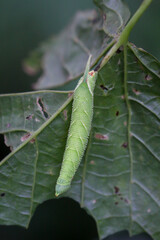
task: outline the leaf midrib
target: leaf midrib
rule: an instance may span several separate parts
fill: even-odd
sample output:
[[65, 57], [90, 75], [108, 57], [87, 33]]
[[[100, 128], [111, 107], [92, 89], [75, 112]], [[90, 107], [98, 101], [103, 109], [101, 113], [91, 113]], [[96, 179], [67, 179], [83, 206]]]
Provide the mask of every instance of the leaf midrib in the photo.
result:
[[27, 140], [20, 145], [14, 150], [9, 154], [0, 162], [0, 166], [2, 165], [11, 157], [16, 153], [19, 151], [28, 143], [34, 138], [35, 138], [42, 132], [44, 128], [48, 126], [60, 113], [61, 112], [62, 112], [65, 107], [67, 107], [68, 104], [72, 101], [73, 95], [69, 97], [56, 112], [45, 122], [30, 136]]
[[125, 44], [124, 47], [124, 92], [126, 103], [127, 108], [128, 112], [128, 118], [127, 131], [128, 147], [130, 163], [130, 183], [129, 188], [130, 208], [129, 212], [130, 218], [130, 223], [129, 232], [132, 237], [132, 226], [133, 222], [132, 215], [132, 190], [133, 172], [133, 157], [131, 147], [131, 139], [130, 135], [131, 129], [131, 108], [129, 100], [128, 91], [128, 81], [127, 76], [128, 78], [127, 69], [127, 44]]

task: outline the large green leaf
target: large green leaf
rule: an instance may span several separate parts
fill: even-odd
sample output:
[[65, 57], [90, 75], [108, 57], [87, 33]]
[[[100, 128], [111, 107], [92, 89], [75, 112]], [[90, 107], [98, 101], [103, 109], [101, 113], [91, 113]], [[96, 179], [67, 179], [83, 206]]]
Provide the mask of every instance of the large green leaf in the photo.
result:
[[[24, 226], [27, 226], [33, 213], [34, 209], [38, 204], [46, 199], [46, 192], [42, 190], [44, 188], [48, 189], [47, 197], [52, 198], [58, 171], [62, 157], [68, 128], [70, 113], [70, 104], [64, 112], [63, 109], [69, 103], [70, 99], [67, 92], [63, 93], [44, 91], [40, 92], [10, 95], [2, 95], [0, 99], [0, 119], [1, 133], [5, 133], [5, 141], [13, 150], [9, 156], [0, 163], [0, 197], [0, 220], [0, 224], [16, 224]], [[52, 119], [55, 119], [53, 127]], [[53, 151], [50, 152], [51, 148]]]
[[[72, 198], [79, 202], [94, 218], [96, 222], [100, 238], [104, 237], [119, 231], [126, 229], [132, 234], [136, 234], [145, 231], [155, 240], [159, 240], [160, 236], [159, 224], [160, 220], [160, 152], [159, 147], [160, 137], [159, 133], [160, 119], [160, 63], [154, 58], [142, 49], [137, 49], [134, 45], [129, 45], [127, 53], [123, 51], [116, 55], [100, 70], [95, 90], [94, 105], [94, 115], [90, 137], [86, 152], [81, 164], [73, 180], [71, 189], [64, 195]], [[54, 197], [55, 185], [60, 169], [70, 120], [71, 108], [71, 98], [68, 98], [68, 92], [43, 91], [23, 94], [0, 96], [0, 130], [5, 136], [6, 143], [13, 148], [12, 153], [1, 162], [0, 171], [0, 224], [16, 224], [27, 227], [38, 204]]]

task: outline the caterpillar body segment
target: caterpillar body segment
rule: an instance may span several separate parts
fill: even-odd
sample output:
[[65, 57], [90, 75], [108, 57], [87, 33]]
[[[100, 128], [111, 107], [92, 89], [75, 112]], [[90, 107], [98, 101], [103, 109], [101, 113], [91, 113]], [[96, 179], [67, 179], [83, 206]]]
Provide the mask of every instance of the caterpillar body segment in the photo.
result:
[[93, 71], [88, 72], [89, 70], [90, 58], [89, 58], [84, 75], [80, 79], [74, 93], [71, 120], [66, 146], [63, 158], [62, 166], [60, 172], [56, 185], [56, 191], [55, 195], [57, 196], [68, 190], [70, 188], [71, 182], [79, 166], [81, 160], [84, 154], [86, 148], [91, 127], [92, 120], [93, 114], [93, 94], [96, 80], [97, 76], [97, 72]]

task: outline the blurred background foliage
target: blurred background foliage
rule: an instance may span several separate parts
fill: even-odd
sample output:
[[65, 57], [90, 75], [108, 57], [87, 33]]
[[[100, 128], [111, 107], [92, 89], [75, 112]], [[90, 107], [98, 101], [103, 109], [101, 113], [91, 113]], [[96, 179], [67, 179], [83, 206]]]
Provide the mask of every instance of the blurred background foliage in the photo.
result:
[[[27, 57], [30, 51], [34, 49], [43, 41], [62, 30], [69, 22], [77, 11], [95, 7], [92, 0], [45, 0], [0, 0], [0, 85], [0, 93], [6, 93], [28, 91], [32, 90], [30, 85], [37, 80], [28, 76], [24, 72], [22, 66], [23, 59]], [[61, 199], [48, 201], [38, 207], [28, 230], [19, 227], [9, 226], [0, 226], [0, 240], [39, 239], [51, 239], [58, 240], [65, 239], [76, 240], [80, 239], [93, 240], [97, 240], [97, 233], [94, 220], [75, 202], [69, 199]], [[160, 60], [160, 47], [159, 49], [160, 35], [159, 27], [160, 19], [160, 1], [154, 0], [149, 8], [133, 30], [130, 37], [130, 41], [150, 52]], [[144, 234], [129, 239], [127, 232], [123, 232], [107, 238], [109, 240], [150, 240], [151, 238]], [[126, 0], [125, 2], [128, 4], [132, 13], [136, 10], [141, 2], [141, 0]], [[3, 152], [5, 151], [1, 142], [0, 146]]]
[[[94, 7], [92, 0], [58, 0], [60, 1], [52, 0], [13, 0], [15, 1], [7, 0], [0, 0], [0, 45], [1, 43], [0, 52], [0, 82], [1, 84], [0, 93], [5, 93], [27, 91], [31, 90], [31, 83], [35, 82], [36, 78], [32, 78], [23, 73], [22, 64], [23, 59], [27, 57], [30, 51], [34, 49], [43, 41], [56, 34], [60, 31], [67, 25], [74, 15], [76, 11], [92, 8]], [[149, 8], [133, 30], [130, 37], [130, 41], [134, 42], [138, 47], [142, 47], [160, 59], [160, 49], [159, 51], [160, 33], [159, 29], [160, 17], [159, 11], [160, 9], [160, 1], [154, 0]], [[141, 0], [124, 0], [129, 6], [132, 13], [136, 10], [141, 2]]]

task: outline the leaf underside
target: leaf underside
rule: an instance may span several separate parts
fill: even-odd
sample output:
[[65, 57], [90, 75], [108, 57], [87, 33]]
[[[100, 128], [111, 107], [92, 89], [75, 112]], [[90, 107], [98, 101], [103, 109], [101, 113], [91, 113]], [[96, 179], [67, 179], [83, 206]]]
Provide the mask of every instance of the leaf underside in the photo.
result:
[[[94, 114], [91, 132], [86, 152], [79, 168], [73, 180], [71, 189], [64, 195], [74, 199], [79, 202], [96, 221], [100, 239], [125, 229], [132, 235], [145, 231], [155, 240], [159, 240], [160, 236], [159, 224], [160, 220], [160, 152], [159, 147], [160, 137], [159, 133], [160, 127], [160, 63], [145, 51], [130, 44], [127, 49], [127, 53], [123, 51], [115, 55], [99, 72], [94, 95]], [[23, 94], [0, 95], [0, 132], [5, 135], [5, 143], [14, 149], [9, 156], [1, 162], [0, 171], [0, 224], [28, 226], [31, 218], [37, 206], [41, 203], [54, 197], [55, 185], [60, 169], [70, 121], [71, 109], [71, 101], [67, 106], [68, 92], [43, 91]], [[35, 137], [31, 141], [27, 140], [31, 133]]]
[[97, 61], [97, 57], [101, 56], [108, 46], [111, 42], [113, 38], [106, 34], [101, 27], [101, 18], [95, 10], [87, 10], [89, 11], [78, 12], [74, 18], [71, 24], [56, 37], [54, 37], [45, 43], [32, 53], [29, 57], [25, 62], [25, 69], [28, 74], [31, 74], [40, 71], [42, 65], [43, 73], [37, 82], [34, 86], [35, 89], [44, 89], [56, 87], [75, 79], [80, 77], [84, 71], [86, 63], [90, 54], [92, 54], [92, 65]]
[[113, 36], [122, 30], [127, 22], [130, 16], [130, 12], [128, 8], [124, 2], [120, 0], [94, 0], [94, 2], [101, 10], [103, 14], [103, 24], [102, 22], [103, 29], [106, 34], [110, 36]]
[[[49, 89], [57, 87], [58, 88], [69, 81], [74, 80], [80, 77], [84, 71], [87, 60], [90, 54], [92, 55], [92, 65], [95, 65], [111, 45], [114, 40], [115, 35], [119, 34], [123, 29], [130, 16], [129, 10], [121, 0], [107, 1], [109, 0], [96, 0], [95, 3], [101, 10], [100, 14], [97, 10], [80, 11], [76, 14], [71, 24], [68, 25], [58, 36], [51, 38], [30, 54], [30, 56], [24, 61], [24, 69], [28, 74], [32, 75], [38, 72], [42, 69], [43, 73], [37, 82], [33, 85], [34, 89]], [[101, 17], [103, 12], [103, 18]]]

